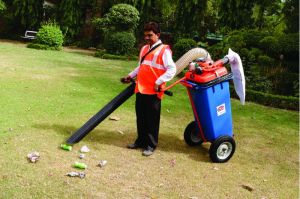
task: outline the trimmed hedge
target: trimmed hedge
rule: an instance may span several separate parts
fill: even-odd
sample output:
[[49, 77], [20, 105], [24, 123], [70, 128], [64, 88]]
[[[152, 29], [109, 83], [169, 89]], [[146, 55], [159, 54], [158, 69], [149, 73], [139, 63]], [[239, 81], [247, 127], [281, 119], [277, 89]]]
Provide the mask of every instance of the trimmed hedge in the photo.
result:
[[187, 38], [181, 38], [183, 39], [179, 39], [175, 44], [174, 47], [173, 56], [175, 60], [178, 59], [184, 54], [191, 49], [197, 47], [197, 43], [193, 39]]
[[107, 51], [108, 53], [116, 55], [121, 55], [130, 54], [132, 51], [134, 47], [136, 40], [133, 34], [134, 33], [128, 32], [110, 32], [112, 33], [108, 33], [105, 39], [104, 43], [104, 47]]
[[27, 48], [32, 48], [40, 50], [61, 50], [61, 48], [53, 47], [51, 47], [47, 45], [35, 43], [29, 43], [27, 46]]
[[[267, 93], [246, 89], [246, 101], [250, 101], [267, 106], [278, 108], [293, 110], [299, 111], [299, 98], [290, 96], [275, 95]], [[235, 92], [233, 85], [231, 88], [230, 86], [231, 95], [232, 97], [237, 98], [239, 98], [238, 97]]]
[[103, 59], [121, 60], [129, 60], [127, 61], [131, 60], [136, 61], [138, 60], [138, 56], [130, 55], [115, 55], [106, 53], [106, 51], [104, 50], [98, 50], [95, 54], [96, 57], [99, 57]]

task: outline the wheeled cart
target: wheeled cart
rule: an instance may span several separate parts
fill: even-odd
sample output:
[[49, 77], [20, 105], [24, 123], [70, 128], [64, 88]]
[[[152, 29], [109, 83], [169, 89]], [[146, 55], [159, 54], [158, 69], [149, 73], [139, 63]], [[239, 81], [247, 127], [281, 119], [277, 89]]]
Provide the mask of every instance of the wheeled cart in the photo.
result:
[[232, 74], [227, 72], [227, 70], [224, 66], [229, 60], [225, 58], [214, 63], [207, 61], [199, 60], [192, 64], [194, 69], [185, 74], [185, 80], [181, 81], [181, 82], [187, 89], [194, 115], [194, 121], [190, 122], [187, 126], [184, 133], [184, 138], [186, 143], [191, 146], [201, 145], [204, 142], [211, 142], [209, 153], [210, 157], [213, 162], [222, 163], [228, 161], [232, 156], [234, 154], [236, 145], [233, 136], [232, 120], [230, 99], [229, 82], [232, 78]]

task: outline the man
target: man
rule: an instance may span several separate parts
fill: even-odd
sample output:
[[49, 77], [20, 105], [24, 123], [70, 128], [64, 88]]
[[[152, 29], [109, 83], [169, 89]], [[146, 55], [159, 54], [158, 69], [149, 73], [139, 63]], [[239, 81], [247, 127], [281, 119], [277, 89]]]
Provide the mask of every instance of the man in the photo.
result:
[[168, 45], [163, 45], [160, 39], [160, 29], [158, 24], [154, 22], [149, 22], [144, 25], [144, 38], [147, 44], [141, 48], [139, 57], [140, 59], [138, 67], [127, 76], [120, 79], [124, 83], [129, 83], [132, 79], [136, 77], [136, 85], [135, 89], [136, 97], [136, 102], [135, 109], [136, 107], [137, 130], [137, 138], [133, 144], [130, 144], [126, 147], [130, 149], [144, 148], [143, 155], [148, 156], [152, 155], [158, 143], [159, 126], [160, 122], [161, 100], [163, 96], [163, 92], [160, 91], [165, 87], [165, 82], [169, 81], [176, 75], [176, 67], [174, 62], [172, 59], [171, 51]]

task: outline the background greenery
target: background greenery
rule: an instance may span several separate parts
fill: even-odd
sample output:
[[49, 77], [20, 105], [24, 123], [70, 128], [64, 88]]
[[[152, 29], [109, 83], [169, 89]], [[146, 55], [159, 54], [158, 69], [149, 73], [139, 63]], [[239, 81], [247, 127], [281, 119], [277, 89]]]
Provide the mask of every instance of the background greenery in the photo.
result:
[[[97, 57], [119, 59], [137, 56], [143, 41], [142, 26], [147, 21], [159, 21], [162, 31], [161, 39], [171, 46], [175, 60], [189, 49], [196, 46], [207, 48], [215, 60], [221, 58], [228, 53], [228, 48], [231, 48], [241, 55], [246, 76], [246, 85], [249, 90], [269, 94], [262, 99], [266, 99], [271, 95], [281, 95], [299, 98], [299, 1], [295, 0], [261, 0], [247, 1], [237, 0], [125, 0], [89, 0], [85, 1], [75, 0], [50, 0], [46, 1], [40, 0], [0, 0], [0, 38], [20, 39], [26, 30], [39, 30], [43, 23], [50, 21], [55, 22], [60, 28], [64, 37], [64, 46], [73, 45], [86, 48], [91, 47], [99, 49], [98, 53], [105, 51], [105, 57], [97, 53]], [[40, 49], [45, 49], [44, 44], [36, 43], [28, 46]], [[269, 104], [267, 99], [263, 104]], [[296, 105], [295, 110], [300, 107]], [[251, 99], [256, 99], [252, 95]]]

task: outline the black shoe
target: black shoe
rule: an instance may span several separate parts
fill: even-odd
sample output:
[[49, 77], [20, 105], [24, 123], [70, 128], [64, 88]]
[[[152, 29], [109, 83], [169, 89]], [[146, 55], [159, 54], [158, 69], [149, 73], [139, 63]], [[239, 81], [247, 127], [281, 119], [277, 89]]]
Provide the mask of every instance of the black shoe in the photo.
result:
[[139, 148], [139, 145], [138, 145], [134, 143], [132, 144], [128, 144], [127, 147], [129, 149], [135, 149]]
[[154, 152], [154, 148], [153, 148], [149, 146], [142, 152], [143, 157], [144, 156], [149, 156], [153, 154]]

